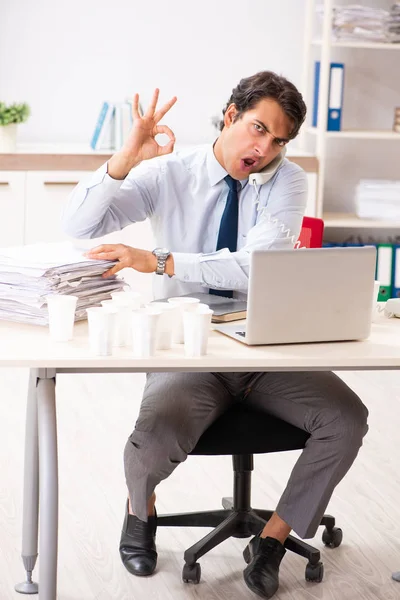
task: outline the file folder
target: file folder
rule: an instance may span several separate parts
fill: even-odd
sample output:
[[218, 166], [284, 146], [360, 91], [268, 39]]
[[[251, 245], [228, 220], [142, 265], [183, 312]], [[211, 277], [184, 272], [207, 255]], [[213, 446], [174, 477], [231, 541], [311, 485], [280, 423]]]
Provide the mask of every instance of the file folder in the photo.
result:
[[328, 104], [328, 116], [327, 131], [340, 131], [341, 129], [342, 110], [343, 100], [344, 76], [344, 63], [331, 63], [330, 74], [329, 99]]
[[392, 297], [396, 298], [400, 298], [400, 245], [393, 245], [393, 260], [392, 283]]
[[[344, 87], [344, 63], [330, 63], [328, 106], [327, 131], [341, 131], [342, 112]], [[312, 126], [317, 128], [318, 120], [318, 108], [320, 77], [320, 61], [315, 61], [314, 84], [314, 92], [313, 115]]]
[[377, 258], [376, 279], [380, 282], [380, 286], [378, 298], [378, 301], [385, 301], [392, 297], [392, 276], [393, 254], [393, 247], [389, 244], [377, 244]]

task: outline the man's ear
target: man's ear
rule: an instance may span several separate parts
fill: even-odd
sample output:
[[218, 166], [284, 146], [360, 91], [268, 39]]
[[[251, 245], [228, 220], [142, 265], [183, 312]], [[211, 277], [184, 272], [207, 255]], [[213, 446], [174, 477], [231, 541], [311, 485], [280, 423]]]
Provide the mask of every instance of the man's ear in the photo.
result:
[[224, 117], [224, 124], [226, 127], [230, 127], [234, 122], [237, 114], [238, 113], [236, 105], [233, 103], [228, 106], [228, 107], [225, 112]]

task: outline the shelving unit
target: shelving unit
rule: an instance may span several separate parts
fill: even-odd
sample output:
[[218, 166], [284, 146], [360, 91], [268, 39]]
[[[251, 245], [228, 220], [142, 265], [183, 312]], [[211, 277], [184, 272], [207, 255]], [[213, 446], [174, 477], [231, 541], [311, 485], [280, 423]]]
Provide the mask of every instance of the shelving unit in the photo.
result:
[[[343, 48], [366, 49], [371, 49], [378, 50], [376, 49], [391, 50], [400, 50], [400, 43], [391, 43], [365, 42], [359, 41], [353, 42], [331, 41], [331, 48]], [[318, 46], [322, 46], [322, 40], [313, 40], [311, 44]]]
[[[400, 139], [400, 134], [396, 132], [388, 130], [344, 130], [340, 131], [325, 131], [325, 137], [330, 138], [339, 138], [362, 139], [377, 139], [399, 141]], [[318, 135], [319, 131], [318, 128], [312, 127], [308, 127], [307, 132], [314, 135]]]
[[[352, 42], [335, 41], [332, 36], [332, 21], [334, 0], [323, 0], [324, 10], [321, 39], [315, 39], [314, 27], [316, 15], [317, 0], [308, 0], [307, 5], [304, 38], [304, 63], [302, 88], [305, 94], [305, 99], [309, 109], [307, 121], [300, 136], [300, 147], [304, 150], [309, 150], [307, 143], [310, 135], [315, 141], [315, 154], [319, 163], [319, 170], [316, 207], [316, 216], [323, 218], [327, 228], [352, 228], [356, 229], [369, 228], [383, 229], [400, 227], [400, 222], [360, 219], [355, 214], [329, 213], [324, 212], [324, 194], [327, 168], [326, 159], [328, 142], [333, 139], [347, 140], [384, 140], [390, 142], [390, 149], [394, 143], [400, 142], [400, 134], [391, 130], [355, 130], [327, 131], [329, 84], [330, 63], [334, 61], [335, 57], [334, 50], [346, 48], [350, 51], [367, 50], [388, 51], [393, 52], [400, 51], [400, 44], [380, 43], [357, 41]], [[320, 74], [318, 104], [318, 120], [317, 127], [309, 126], [310, 116], [312, 112], [313, 94], [314, 63], [312, 53], [315, 47], [320, 48]], [[400, 152], [400, 143], [397, 151], [393, 148], [393, 152]]]
[[400, 221], [381, 220], [373, 219], [363, 219], [354, 214], [348, 213], [333, 213], [325, 212], [323, 215], [325, 228], [356, 229], [400, 229]]

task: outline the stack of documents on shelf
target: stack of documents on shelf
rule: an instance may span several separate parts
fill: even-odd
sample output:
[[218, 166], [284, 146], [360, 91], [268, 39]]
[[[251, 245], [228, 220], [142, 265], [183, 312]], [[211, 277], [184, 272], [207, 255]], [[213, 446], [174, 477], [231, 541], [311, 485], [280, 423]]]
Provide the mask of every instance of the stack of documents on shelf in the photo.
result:
[[393, 41], [400, 42], [400, 2], [395, 2], [391, 8], [389, 20], [388, 29]]
[[99, 305], [101, 301], [111, 298], [111, 292], [122, 290], [126, 285], [123, 279], [113, 276], [109, 278], [101, 278], [102, 274], [115, 264], [115, 261], [93, 260], [83, 256], [85, 249], [77, 248], [71, 241], [51, 244], [35, 244], [18, 247], [0, 248], [0, 319], [43, 325], [48, 325], [48, 315], [46, 295], [55, 294], [69, 294], [78, 296], [75, 320], [86, 319], [86, 308]]
[[383, 220], [395, 219], [400, 221], [400, 181], [380, 180], [360, 180], [356, 193], [356, 209], [357, 215], [361, 218], [367, 218]]
[[[400, 37], [398, 31], [393, 26], [396, 22], [398, 6], [398, 1], [392, 8], [392, 12], [382, 9], [356, 4], [352, 4], [345, 6], [338, 6], [333, 9], [333, 15], [332, 30], [335, 39], [339, 41], [346, 41], [353, 42], [362, 41], [382, 43], [383, 42], [391, 43], [400, 41]], [[323, 13], [323, 8], [318, 7], [318, 13]]]

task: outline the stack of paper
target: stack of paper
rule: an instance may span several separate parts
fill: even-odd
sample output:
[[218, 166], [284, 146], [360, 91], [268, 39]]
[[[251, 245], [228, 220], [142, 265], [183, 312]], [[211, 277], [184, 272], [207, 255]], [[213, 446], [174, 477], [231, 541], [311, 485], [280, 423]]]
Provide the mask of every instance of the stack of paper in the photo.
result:
[[85, 249], [78, 248], [69, 242], [51, 244], [38, 244], [7, 248], [0, 248], [0, 319], [44, 325], [48, 325], [48, 316], [46, 294], [70, 294], [78, 296], [75, 320], [86, 319], [86, 308], [99, 305], [102, 300], [111, 298], [111, 292], [119, 291], [126, 285], [123, 279], [113, 276], [107, 279], [100, 276], [113, 265], [115, 261], [92, 260], [83, 256]]
[[391, 8], [388, 28], [391, 36], [392, 36], [393, 41], [400, 42], [400, 2], [395, 2]]
[[391, 219], [400, 220], [400, 181], [380, 180], [361, 180], [357, 186], [356, 199], [356, 209], [357, 215], [361, 218], [370, 218], [382, 220], [387, 220]]
[[[345, 6], [336, 6], [333, 10], [333, 15], [332, 30], [335, 39], [341, 41], [359, 41], [382, 42], [392, 43], [400, 41], [400, 37], [398, 29], [398, 14], [400, 3], [396, 2], [393, 6], [391, 12], [387, 10], [356, 4], [352, 4]], [[317, 9], [318, 14], [323, 15], [324, 10], [322, 6], [318, 6]]]

